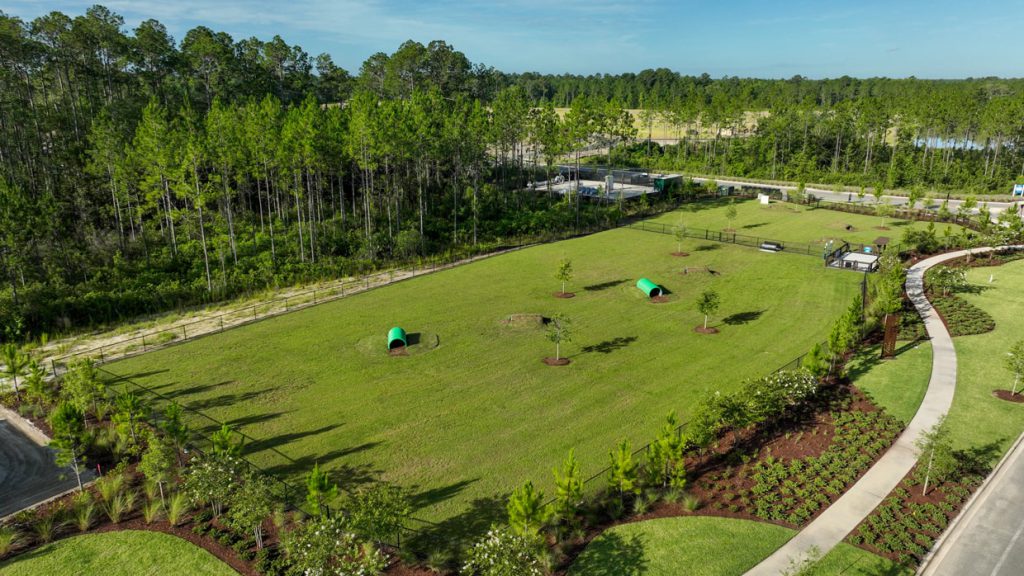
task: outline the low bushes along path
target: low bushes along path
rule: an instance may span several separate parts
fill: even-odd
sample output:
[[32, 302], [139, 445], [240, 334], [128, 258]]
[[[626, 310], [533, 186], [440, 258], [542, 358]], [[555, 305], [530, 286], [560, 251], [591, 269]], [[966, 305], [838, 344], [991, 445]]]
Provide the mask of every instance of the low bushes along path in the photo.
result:
[[977, 248], [937, 255], [917, 263], [909, 269], [906, 282], [907, 293], [923, 320], [933, 348], [932, 371], [927, 392], [913, 419], [888, 452], [848, 491], [816, 519], [783, 546], [748, 572], [746, 576], [773, 576], [783, 573], [814, 550], [826, 553], [834, 547], [878, 506], [916, 464], [917, 454], [914, 443], [922, 433], [935, 425], [951, 408], [956, 385], [957, 360], [952, 338], [941, 318], [925, 296], [924, 277], [927, 270], [937, 265], [963, 256], [989, 252], [994, 248]]

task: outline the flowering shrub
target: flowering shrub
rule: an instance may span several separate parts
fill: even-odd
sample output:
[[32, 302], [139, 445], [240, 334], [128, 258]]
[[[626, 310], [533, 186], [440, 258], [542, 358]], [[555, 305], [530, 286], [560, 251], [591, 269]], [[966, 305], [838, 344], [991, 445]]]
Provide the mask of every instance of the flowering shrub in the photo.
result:
[[307, 576], [370, 576], [379, 574], [386, 567], [387, 561], [383, 553], [373, 545], [360, 539], [350, 531], [344, 519], [337, 517], [330, 518], [324, 516], [313, 518], [282, 535], [282, 543], [289, 563], [295, 572]]
[[184, 491], [193, 505], [211, 505], [215, 514], [219, 516], [224, 505], [239, 486], [239, 479], [243, 477], [244, 465], [240, 458], [226, 453], [210, 453], [198, 457], [192, 460], [185, 473]]
[[468, 559], [462, 570], [463, 576], [543, 576], [544, 571], [537, 557], [537, 543], [532, 539], [517, 535], [506, 527], [493, 528], [470, 549]]

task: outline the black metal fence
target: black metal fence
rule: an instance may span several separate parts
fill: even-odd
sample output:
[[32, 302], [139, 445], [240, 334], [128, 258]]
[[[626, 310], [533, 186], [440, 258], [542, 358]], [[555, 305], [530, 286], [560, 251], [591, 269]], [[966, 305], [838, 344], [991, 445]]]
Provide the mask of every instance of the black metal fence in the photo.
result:
[[[811, 243], [793, 242], [772, 238], [740, 234], [733, 232], [690, 227], [681, 227], [658, 222], [641, 221], [628, 224], [629, 228], [669, 235], [675, 235], [681, 229], [686, 238], [733, 244], [760, 249], [764, 243], [773, 243], [783, 247], [782, 252], [814, 256], [824, 259], [826, 246], [822, 243]], [[875, 249], [873, 245], [850, 243], [851, 251], [863, 251], [866, 246]]]

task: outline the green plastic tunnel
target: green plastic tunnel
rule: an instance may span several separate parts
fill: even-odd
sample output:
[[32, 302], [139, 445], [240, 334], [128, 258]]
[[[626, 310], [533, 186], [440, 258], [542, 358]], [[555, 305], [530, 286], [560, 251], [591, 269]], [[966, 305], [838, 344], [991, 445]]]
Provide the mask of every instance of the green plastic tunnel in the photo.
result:
[[401, 347], [407, 346], [407, 339], [405, 330], [400, 327], [392, 327], [388, 333], [388, 349], [390, 350]]
[[637, 281], [636, 287], [641, 290], [649, 297], [654, 297], [661, 296], [663, 292], [662, 288], [647, 278], [642, 278]]

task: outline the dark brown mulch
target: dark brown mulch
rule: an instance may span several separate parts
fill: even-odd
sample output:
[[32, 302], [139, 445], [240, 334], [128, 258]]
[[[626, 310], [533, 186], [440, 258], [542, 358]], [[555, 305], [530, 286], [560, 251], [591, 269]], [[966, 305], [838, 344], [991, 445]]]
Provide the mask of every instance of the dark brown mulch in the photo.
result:
[[569, 364], [570, 360], [564, 357], [556, 359], [555, 358], [547, 357], [542, 360], [542, 362], [549, 366], [564, 366]]
[[1013, 394], [1010, 390], [1004, 390], [1001, 389], [997, 390], [993, 390], [992, 393], [993, 396], [1002, 400], [1011, 402], [1016, 403], [1024, 403], [1024, 395], [1019, 392], [1017, 394]]
[[695, 332], [702, 334], [715, 334], [720, 333], [718, 329], [713, 327], [709, 327], [705, 328], [703, 325], [699, 325], [694, 328]]
[[685, 252], [672, 252], [671, 255], [677, 257], [686, 257], [690, 255], [689, 253]]
[[650, 298], [650, 302], [655, 303], [666, 303], [670, 301], [668, 297], [663, 295], [659, 295], [661, 296], [655, 296]]
[[554, 292], [553, 295], [557, 298], [566, 299], [575, 297], [576, 294], [572, 292], [564, 292], [558, 291], [560, 292]]

